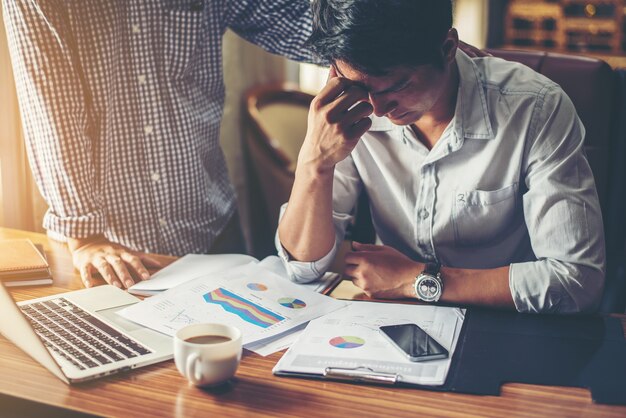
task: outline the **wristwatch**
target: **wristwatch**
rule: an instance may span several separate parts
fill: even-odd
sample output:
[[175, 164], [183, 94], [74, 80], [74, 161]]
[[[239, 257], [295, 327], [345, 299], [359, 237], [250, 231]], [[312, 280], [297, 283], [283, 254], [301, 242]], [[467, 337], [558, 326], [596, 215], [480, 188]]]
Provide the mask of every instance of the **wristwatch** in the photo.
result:
[[418, 299], [425, 302], [438, 302], [441, 296], [443, 289], [443, 282], [441, 278], [440, 271], [441, 265], [438, 263], [427, 263], [424, 270], [417, 276], [414, 285], [415, 294]]

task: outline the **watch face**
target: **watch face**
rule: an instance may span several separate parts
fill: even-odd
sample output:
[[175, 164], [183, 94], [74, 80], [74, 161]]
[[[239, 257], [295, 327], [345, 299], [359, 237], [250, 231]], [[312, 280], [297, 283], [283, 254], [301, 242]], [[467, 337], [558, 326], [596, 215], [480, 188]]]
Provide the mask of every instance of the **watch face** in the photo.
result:
[[441, 286], [439, 282], [435, 278], [428, 276], [424, 276], [417, 282], [417, 291], [421, 300], [428, 301], [432, 301], [437, 300], [440, 295], [441, 291]]

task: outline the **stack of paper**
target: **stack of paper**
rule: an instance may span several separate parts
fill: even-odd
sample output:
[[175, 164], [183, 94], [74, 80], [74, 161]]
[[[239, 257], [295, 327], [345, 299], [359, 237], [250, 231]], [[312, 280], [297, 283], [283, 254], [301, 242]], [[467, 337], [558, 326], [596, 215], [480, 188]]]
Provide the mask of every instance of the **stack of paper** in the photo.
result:
[[[368, 376], [369, 381], [375, 381], [377, 376], [387, 381], [426, 385], [442, 385], [445, 381], [463, 322], [464, 312], [457, 308], [365, 302], [352, 302], [346, 308], [338, 310], [310, 322], [304, 331], [277, 364], [273, 370], [275, 374], [309, 377], [350, 376]], [[378, 328], [383, 325], [393, 325], [414, 322], [448, 350], [450, 354], [447, 359], [419, 362], [410, 361], [381, 335]]]
[[207, 322], [218, 322], [234, 326], [242, 330], [244, 347], [255, 347], [260, 350], [276, 338], [282, 336], [313, 319], [345, 306], [345, 302], [339, 301], [312, 291], [294, 283], [256, 264], [252, 263], [233, 269], [198, 277], [127, 308], [118, 313], [127, 319], [147, 327], [171, 336], [179, 329], [189, 324]]
[[152, 275], [150, 280], [142, 281], [138, 282], [128, 289], [129, 293], [138, 295], [147, 296], [155, 295], [199, 277], [205, 276], [248, 264], [259, 262], [256, 258], [242, 254], [218, 254], [214, 255], [200, 254], [188, 254]]
[[[238, 267], [249, 264], [255, 264], [260, 267], [271, 271], [285, 280], [289, 280], [283, 264], [278, 256], [269, 256], [260, 261], [252, 256], [241, 254], [220, 254], [216, 255], [196, 254], [188, 254], [153, 275], [150, 280], [138, 282], [128, 289], [129, 293], [145, 296], [152, 296], [197, 278], [217, 274]], [[306, 288], [320, 293], [333, 286], [341, 279], [340, 275], [333, 273], [327, 273], [319, 280], [301, 285]]]

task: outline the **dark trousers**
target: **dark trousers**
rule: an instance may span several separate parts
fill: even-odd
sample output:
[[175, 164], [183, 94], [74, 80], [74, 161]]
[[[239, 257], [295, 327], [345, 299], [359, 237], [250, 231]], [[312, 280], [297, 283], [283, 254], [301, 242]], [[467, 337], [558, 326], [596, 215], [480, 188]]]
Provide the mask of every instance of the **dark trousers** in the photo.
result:
[[237, 210], [232, 216], [226, 226], [220, 234], [215, 240], [208, 254], [246, 254], [246, 247], [240, 222], [240, 218]]

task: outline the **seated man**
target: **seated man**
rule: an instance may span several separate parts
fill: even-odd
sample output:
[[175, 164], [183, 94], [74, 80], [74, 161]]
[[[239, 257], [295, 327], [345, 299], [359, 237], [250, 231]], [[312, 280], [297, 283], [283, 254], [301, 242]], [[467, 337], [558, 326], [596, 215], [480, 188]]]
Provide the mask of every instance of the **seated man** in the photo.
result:
[[309, 42], [318, 55], [332, 64], [330, 81], [310, 105], [308, 132], [300, 152], [292, 194], [279, 224], [277, 246], [294, 281], [314, 280], [327, 269], [349, 223], [359, 194], [366, 191], [379, 245], [353, 244], [353, 251], [346, 256], [346, 275], [367, 294], [376, 298], [408, 298], [515, 309], [522, 312], [589, 312], [597, 307], [603, 290], [605, 255], [601, 213], [592, 173], [583, 151], [585, 131], [569, 98], [557, 84], [524, 66], [492, 57], [470, 58], [458, 48], [458, 34], [452, 27], [451, 0], [314, 0], [314, 31]]

